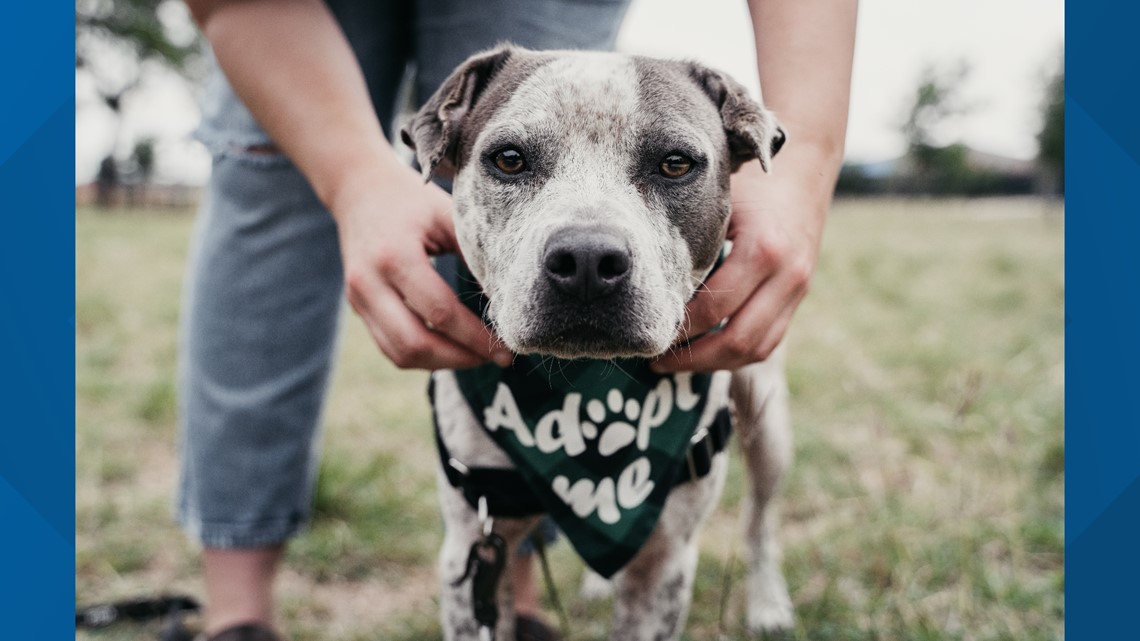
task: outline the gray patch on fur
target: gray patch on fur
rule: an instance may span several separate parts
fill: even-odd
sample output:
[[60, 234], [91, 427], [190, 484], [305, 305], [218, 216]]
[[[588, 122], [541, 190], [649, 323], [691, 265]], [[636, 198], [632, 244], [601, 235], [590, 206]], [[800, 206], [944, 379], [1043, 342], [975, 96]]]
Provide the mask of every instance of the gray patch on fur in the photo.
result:
[[[693, 272], [708, 273], [719, 254], [730, 212], [729, 179], [732, 169], [726, 134], [717, 108], [708, 95], [692, 82], [688, 63], [635, 57], [638, 74], [638, 89], [643, 112], [640, 155], [642, 163], [634, 165], [631, 176], [638, 184], [644, 196], [665, 211], [690, 248]], [[673, 180], [654, 175], [661, 160], [673, 150], [697, 159], [698, 164], [690, 173], [700, 174]]]

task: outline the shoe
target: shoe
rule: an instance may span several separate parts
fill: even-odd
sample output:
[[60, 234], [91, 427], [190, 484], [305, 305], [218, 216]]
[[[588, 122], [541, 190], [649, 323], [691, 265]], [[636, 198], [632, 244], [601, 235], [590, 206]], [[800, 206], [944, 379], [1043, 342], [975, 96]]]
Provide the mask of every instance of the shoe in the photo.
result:
[[226, 629], [209, 638], [203, 637], [204, 641], [282, 641], [280, 637], [269, 628], [262, 624], [256, 623], [251, 623], [234, 626]]
[[516, 641], [562, 641], [563, 637], [559, 633], [539, 619], [524, 615], [519, 615], [516, 620]]

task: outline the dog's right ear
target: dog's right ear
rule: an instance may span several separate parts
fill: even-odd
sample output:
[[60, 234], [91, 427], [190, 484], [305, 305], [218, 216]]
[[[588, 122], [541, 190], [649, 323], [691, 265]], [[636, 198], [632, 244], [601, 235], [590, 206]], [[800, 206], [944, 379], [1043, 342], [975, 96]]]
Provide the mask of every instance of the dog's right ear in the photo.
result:
[[413, 149], [425, 180], [429, 180], [439, 170], [449, 173], [454, 171], [458, 166], [457, 152], [461, 123], [491, 80], [511, 56], [513, 48], [509, 45], [500, 45], [494, 49], [473, 55], [458, 67], [414, 116], [401, 133], [402, 141]]

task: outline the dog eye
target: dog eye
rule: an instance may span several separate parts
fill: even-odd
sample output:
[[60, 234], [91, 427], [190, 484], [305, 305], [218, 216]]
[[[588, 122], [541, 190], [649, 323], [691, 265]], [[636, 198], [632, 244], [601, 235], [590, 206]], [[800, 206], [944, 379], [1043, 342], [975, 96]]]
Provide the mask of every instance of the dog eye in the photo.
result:
[[511, 148], [506, 148], [497, 152], [493, 158], [494, 163], [498, 170], [509, 175], [514, 175], [519, 173], [526, 169], [527, 165], [524, 156], [517, 149]]
[[689, 173], [693, 165], [692, 159], [686, 156], [679, 154], [669, 154], [660, 162], [659, 169], [661, 175], [673, 179], [679, 178]]

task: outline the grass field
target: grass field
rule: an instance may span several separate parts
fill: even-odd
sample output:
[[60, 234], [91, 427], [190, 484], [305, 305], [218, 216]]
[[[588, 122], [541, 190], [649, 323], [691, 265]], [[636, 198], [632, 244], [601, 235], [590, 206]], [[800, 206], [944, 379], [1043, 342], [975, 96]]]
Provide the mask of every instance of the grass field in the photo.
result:
[[[798, 617], [797, 638], [820, 640], [1039, 640], [1063, 638], [1064, 331], [1063, 218], [1060, 208], [1032, 200], [992, 201], [849, 201], [836, 204], [812, 292], [801, 308], [789, 338], [797, 461], [786, 487], [784, 505], [785, 568]], [[176, 590], [201, 595], [194, 547], [173, 523], [170, 510], [178, 470], [174, 379], [180, 285], [192, 216], [187, 212], [99, 212], [77, 211], [76, 599], [80, 604]], [[346, 313], [345, 333], [326, 417], [315, 521], [291, 547], [279, 590], [281, 623], [294, 640], [439, 639], [434, 558], [442, 534], [434, 487], [434, 452], [423, 372], [398, 372], [374, 349], [358, 320]], [[702, 556], [686, 640], [714, 639], [725, 598], [725, 638], [744, 639], [738, 513], [742, 471], [735, 459], [724, 499], [702, 539]], [[579, 602], [575, 593], [582, 566], [561, 544], [552, 553], [557, 584], [570, 612], [574, 641], [604, 640], [609, 606]], [[119, 627], [79, 638], [113, 640], [154, 639], [155, 629]]]

